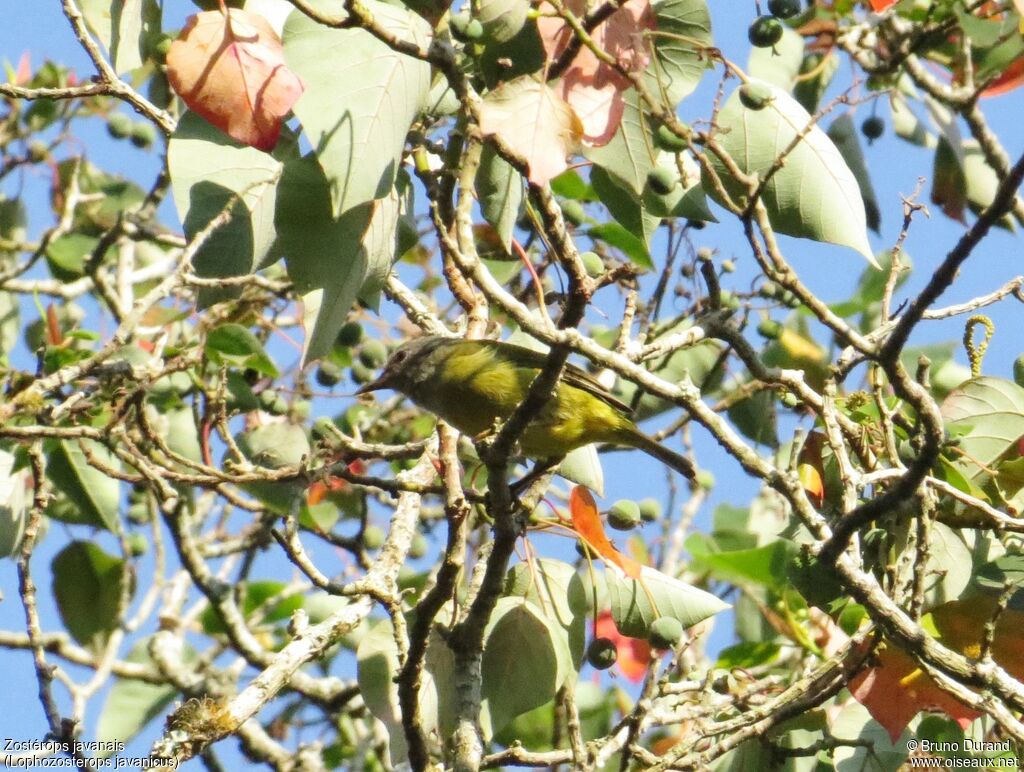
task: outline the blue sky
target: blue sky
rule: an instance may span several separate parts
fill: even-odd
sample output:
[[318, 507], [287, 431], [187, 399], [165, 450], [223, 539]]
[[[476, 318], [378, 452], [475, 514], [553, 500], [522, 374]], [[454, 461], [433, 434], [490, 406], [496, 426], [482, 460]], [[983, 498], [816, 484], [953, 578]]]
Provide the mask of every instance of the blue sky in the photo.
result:
[[[74, 67], [83, 79], [91, 73], [90, 64], [73, 37], [56, 0], [37, 0], [29, 3], [6, 3], [0, 34], [0, 56], [15, 63], [23, 51], [30, 51], [35, 66], [47, 57]], [[876, 251], [894, 244], [901, 224], [901, 197], [911, 194], [921, 177], [927, 178], [922, 199], [926, 203], [932, 169], [932, 151], [909, 145], [888, 134], [864, 150], [882, 212], [882, 234], [871, 238]], [[830, 302], [847, 298], [865, 267], [863, 259], [846, 249], [781, 237], [783, 250], [809, 286]], [[983, 243], [965, 267], [955, 286], [939, 301], [942, 306], [993, 290], [1024, 269], [1019, 237], [998, 229]], [[1, 654], [8, 682], [0, 698], [0, 736], [28, 739], [41, 736], [46, 728], [35, 696], [36, 688], [28, 654]], [[105, 169], [144, 181], [152, 179], [161, 162], [161, 151], [145, 152], [109, 138], [101, 120], [78, 123], [74, 145]], [[915, 263], [915, 272], [898, 294], [898, 300], [912, 296], [963, 232], [963, 226], [946, 218], [933, 206], [930, 219], [919, 213], [904, 247]], [[638, 498], [665, 493], [665, 473], [660, 466], [638, 453], [618, 453], [607, 456], [604, 465], [608, 481], [606, 503], [621, 497]], [[987, 374], [1008, 375], [1013, 359], [1021, 352], [1019, 330], [1022, 308], [1011, 299], [986, 311], [996, 322], [996, 333], [985, 362]], [[711, 502], [746, 503], [756, 488], [708, 437], [694, 432], [701, 463], [715, 473], [719, 483]], [[718, 210], [722, 223], [694, 233], [695, 246], [710, 246], [736, 261], [735, 287], [749, 286], [754, 266], [739, 228]], [[749, 52], [745, 29], [753, 13], [753, 4], [743, 4], [739, 14], [735, 3], [711, 2], [716, 44], [732, 59], [743, 65]], [[1016, 93], [984, 101], [981, 105], [1012, 159], [1024, 151], [1024, 133], [1020, 129], [1023, 95]], [[13, 174], [2, 189], [7, 196], [25, 195], [33, 235], [51, 222], [42, 167], [25, 175]], [[23, 623], [13, 562], [0, 560], [0, 628], [21, 630]], [[924, 323], [912, 341], [917, 344], [960, 339], [963, 319]], [[679, 112], [685, 121], [706, 115], [718, 81], [710, 73], [697, 93], [684, 102]], [[33, 561], [38, 579], [44, 580], [54, 548], [66, 540], [62, 534], [52, 533]], [[568, 543], [541, 536], [535, 542], [543, 554], [568, 554]], [[167, 0], [167, 17], [180, 21], [193, 7], [184, 0]], [[597, 297], [613, 320], [621, 303], [607, 290]], [[337, 402], [318, 400], [313, 416], [338, 412]], [[166, 222], [177, 224], [177, 216], [169, 202], [161, 210]], [[131, 748], [145, 753], [153, 731]], [[263, 567], [268, 571], [281, 570], [289, 577], [290, 568], [271, 562]], [[837, 81], [849, 83], [849, 72], [844, 61]], [[869, 111], [862, 106], [854, 119], [858, 126]], [[884, 101], [878, 112], [892, 125]], [[43, 610], [51, 615], [49, 629], [56, 629], [51, 607]], [[384, 309], [384, 316], [394, 319], [395, 309]], [[86, 727], [86, 737], [91, 737], [96, 727]], [[55, 523], [51, 530], [60, 532], [65, 527]], [[961, 349], [957, 360], [967, 363]], [[225, 752], [234, 743], [221, 743]], [[85, 673], [70, 669], [79, 678]]]

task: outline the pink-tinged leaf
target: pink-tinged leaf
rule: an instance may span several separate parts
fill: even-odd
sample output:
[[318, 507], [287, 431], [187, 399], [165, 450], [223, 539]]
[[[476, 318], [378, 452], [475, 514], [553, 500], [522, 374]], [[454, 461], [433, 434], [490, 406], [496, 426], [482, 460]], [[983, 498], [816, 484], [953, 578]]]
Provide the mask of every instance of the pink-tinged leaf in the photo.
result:
[[190, 109], [238, 141], [268, 152], [277, 142], [283, 120], [304, 90], [302, 81], [285, 66], [280, 38], [263, 16], [231, 8], [227, 17], [219, 11], [202, 12], [191, 17], [167, 54], [167, 72], [169, 83]]
[[[655, 15], [649, 0], [630, 0], [592, 31], [591, 37], [597, 47], [612, 57], [624, 70], [632, 72], [641, 71], [649, 65], [651, 56], [649, 41], [644, 37], [645, 31], [655, 30]], [[549, 3], [541, 3], [538, 29], [549, 61], [557, 60], [573, 38], [574, 33]], [[601, 88], [608, 82], [618, 83], [623, 90], [630, 84], [614, 68], [600, 61], [588, 47], [582, 46], [574, 58], [570, 69], [576, 70], [579, 77], [593, 79], [595, 87]], [[585, 15], [587, 8], [586, 0], [568, 0], [565, 7], [579, 19]]]
[[18, 86], [23, 86], [27, 84], [31, 81], [32, 77], [31, 59], [30, 52], [24, 51], [19, 60], [14, 79], [14, 84]]
[[579, 119], [566, 102], [551, 88], [529, 76], [523, 76], [502, 84], [484, 98], [480, 111], [480, 128], [485, 136], [496, 136], [527, 160], [529, 181], [542, 186], [567, 168], [567, 157], [576, 150], [583, 134], [583, 128]]
[[600, 89], [591, 81], [581, 78], [575, 70], [571, 70], [560, 80], [559, 85], [563, 99], [570, 105], [582, 124], [583, 130], [582, 142], [591, 147], [600, 147], [609, 143], [614, 137], [621, 123], [624, 111], [623, 91], [615, 83], [607, 83]]

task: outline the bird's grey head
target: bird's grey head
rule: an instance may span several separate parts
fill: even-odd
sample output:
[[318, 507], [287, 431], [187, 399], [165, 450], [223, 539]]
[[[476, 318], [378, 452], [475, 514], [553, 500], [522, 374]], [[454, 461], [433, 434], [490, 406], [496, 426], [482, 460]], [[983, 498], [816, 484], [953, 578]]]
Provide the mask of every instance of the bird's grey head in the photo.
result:
[[361, 394], [379, 390], [392, 389], [410, 396], [415, 396], [418, 385], [431, 376], [436, 370], [440, 346], [452, 339], [439, 336], [425, 336], [406, 342], [391, 355], [380, 375], [375, 380], [359, 389], [356, 393]]

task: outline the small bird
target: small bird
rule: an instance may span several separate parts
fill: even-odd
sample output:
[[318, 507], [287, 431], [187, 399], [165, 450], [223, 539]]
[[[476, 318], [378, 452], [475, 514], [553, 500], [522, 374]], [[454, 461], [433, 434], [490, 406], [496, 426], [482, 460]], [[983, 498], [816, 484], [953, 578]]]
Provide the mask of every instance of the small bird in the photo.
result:
[[[547, 355], [522, 346], [492, 340], [468, 340], [429, 335], [405, 343], [392, 354], [379, 378], [357, 390], [359, 394], [385, 389], [400, 391], [421, 407], [442, 418], [463, 433], [475, 437], [490, 431], [496, 422], [508, 419], [527, 395], [531, 385], [546, 363]], [[537, 459], [557, 459], [582, 446], [596, 442], [628, 446], [642, 450], [690, 479], [695, 475], [692, 462], [641, 432], [629, 416], [629, 409], [580, 368], [568, 363], [551, 398], [518, 439], [524, 456]]]

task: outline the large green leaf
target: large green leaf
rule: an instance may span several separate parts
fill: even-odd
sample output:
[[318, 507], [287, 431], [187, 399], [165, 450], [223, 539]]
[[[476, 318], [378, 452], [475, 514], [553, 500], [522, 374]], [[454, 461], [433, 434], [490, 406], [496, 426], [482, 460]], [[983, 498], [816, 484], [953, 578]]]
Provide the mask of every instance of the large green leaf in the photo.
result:
[[[205, 277], [245, 276], [270, 259], [275, 239], [274, 216], [279, 182], [285, 160], [296, 155], [294, 139], [286, 130], [272, 155], [240, 144], [195, 114], [187, 111], [181, 118], [168, 146], [168, 167], [171, 177], [174, 200], [186, 234], [191, 239], [230, 205], [231, 220], [220, 227], [206, 240], [193, 259], [196, 272]], [[224, 291], [201, 294], [201, 303], [207, 304], [223, 296]]]
[[53, 576], [53, 590], [58, 610], [65, 627], [77, 642], [95, 651], [101, 650], [110, 634], [118, 625], [118, 608], [122, 591], [122, 580], [131, 581], [125, 574], [125, 562], [107, 554], [97, 545], [81, 541], [73, 541], [54, 557], [51, 565]]
[[[745, 174], [765, 175], [794, 140], [803, 133], [802, 139], [764, 188], [762, 198], [773, 227], [779, 233], [847, 246], [857, 251], [873, 264], [874, 257], [867, 238], [865, 209], [857, 181], [832, 141], [816, 126], [805, 132], [812, 118], [786, 91], [767, 83], [762, 83], [772, 93], [772, 100], [761, 110], [752, 110], [742, 105], [737, 90], [730, 96], [718, 117], [718, 124], [729, 129], [728, 133], [720, 133], [717, 140]], [[733, 200], [746, 199], [746, 187], [730, 177], [721, 161], [711, 155], [712, 164]], [[716, 196], [713, 186], [706, 183], [704, 187], [712, 196]]]
[[510, 251], [513, 232], [523, 197], [523, 180], [517, 171], [506, 161], [499, 156], [491, 144], [486, 144], [482, 152], [480, 164], [476, 177], [476, 187], [483, 216], [495, 229], [506, 251]]
[[250, 329], [235, 323], [226, 323], [213, 328], [207, 334], [204, 349], [207, 358], [219, 365], [231, 365], [241, 369], [250, 369], [273, 378], [278, 375], [278, 370], [264, 349], [263, 345]]
[[120, 485], [118, 480], [108, 476], [98, 468], [90, 465], [83, 447], [98, 461], [113, 468], [120, 468], [120, 462], [106, 447], [92, 440], [73, 441], [69, 440], [60, 440], [46, 443], [47, 477], [71, 502], [76, 511], [70, 521], [87, 523], [113, 531], [118, 530]]
[[[430, 92], [430, 64], [396, 52], [363, 28], [339, 29], [326, 27], [297, 10], [288, 17], [283, 34], [284, 51], [289, 67], [303, 79], [306, 89], [294, 109], [329, 182], [334, 216], [387, 195], [394, 184], [408, 130]], [[429, 29], [423, 20], [402, 8], [373, 0], [362, 3], [378, 25], [395, 36], [425, 46], [429, 44]], [[345, 3], [333, 0], [317, 5], [322, 13], [343, 17]]]
[[660, 218], [652, 215], [642, 206], [640, 197], [601, 166], [596, 166], [592, 169], [590, 181], [594, 190], [613, 218], [637, 238], [643, 241], [645, 248], [649, 248], [650, 240], [660, 223]]
[[1024, 389], [1007, 379], [985, 376], [968, 380], [950, 393], [942, 403], [942, 414], [949, 429], [960, 437], [959, 449], [963, 452], [957, 464], [972, 480], [987, 475], [990, 467], [1024, 435]]
[[[236, 442], [240, 451], [253, 464], [274, 470], [298, 465], [311, 454], [308, 437], [302, 427], [294, 424], [276, 423], [256, 427], [237, 436]], [[244, 487], [268, 507], [279, 512], [288, 513], [305, 486], [301, 478], [292, 481], [248, 482]]]
[[655, 53], [656, 59], [647, 70], [646, 84], [651, 93], [665, 95], [670, 104], [676, 104], [695, 89], [707, 68], [708, 61], [704, 48], [713, 46], [710, 15], [705, 0], [661, 0], [652, 4], [656, 15]]
[[482, 698], [488, 709], [493, 728], [499, 730], [514, 718], [553, 699], [558, 690], [575, 671], [569, 646], [567, 631], [549, 617], [541, 608], [521, 597], [505, 597], [498, 600], [487, 629], [482, 667]]
[[161, 10], [156, 0], [81, 0], [80, 7], [89, 28], [108, 51], [115, 71], [120, 74], [136, 69], [144, 63], [148, 39], [152, 39], [160, 33]]
[[561, 461], [558, 467], [558, 474], [571, 482], [587, 487], [599, 496], [604, 496], [604, 481], [603, 470], [600, 459], [595, 446], [591, 444], [570, 451]]
[[530, 564], [518, 563], [507, 573], [505, 590], [506, 594], [524, 597], [543, 611], [549, 619], [562, 626], [566, 632], [574, 670], [578, 670], [583, 659], [585, 638], [585, 623], [589, 607], [589, 602], [583, 581], [574, 567], [564, 562], [551, 559], [539, 559]]
[[648, 122], [643, 113], [639, 96], [634, 88], [624, 93], [624, 108], [619, 130], [610, 142], [603, 146], [594, 148], [586, 147], [582, 150], [587, 158], [614, 176], [637, 195], [642, 193], [649, 173], [656, 164], [658, 150], [654, 147]]
[[[165, 709], [175, 698], [177, 691], [174, 687], [125, 678], [117, 678], [108, 694], [99, 717], [96, 739], [101, 743], [128, 742]], [[125, 658], [127, 662], [145, 665], [153, 665], [148, 649], [151, 638], [145, 637], [137, 642]], [[186, 644], [182, 658], [187, 663], [195, 660], [195, 652]]]
[[794, 546], [790, 541], [778, 540], [768, 544], [749, 549], [706, 553], [700, 557], [700, 564], [709, 568], [720, 578], [734, 582], [755, 584], [782, 590], [787, 582], [787, 567], [792, 557]]
[[612, 614], [617, 628], [624, 635], [640, 638], [647, 638], [652, 622], [664, 615], [677, 619], [686, 628], [691, 627], [705, 619], [730, 607], [714, 595], [650, 568], [644, 566], [640, 579], [631, 579], [610, 568], [606, 569], [605, 576]]

